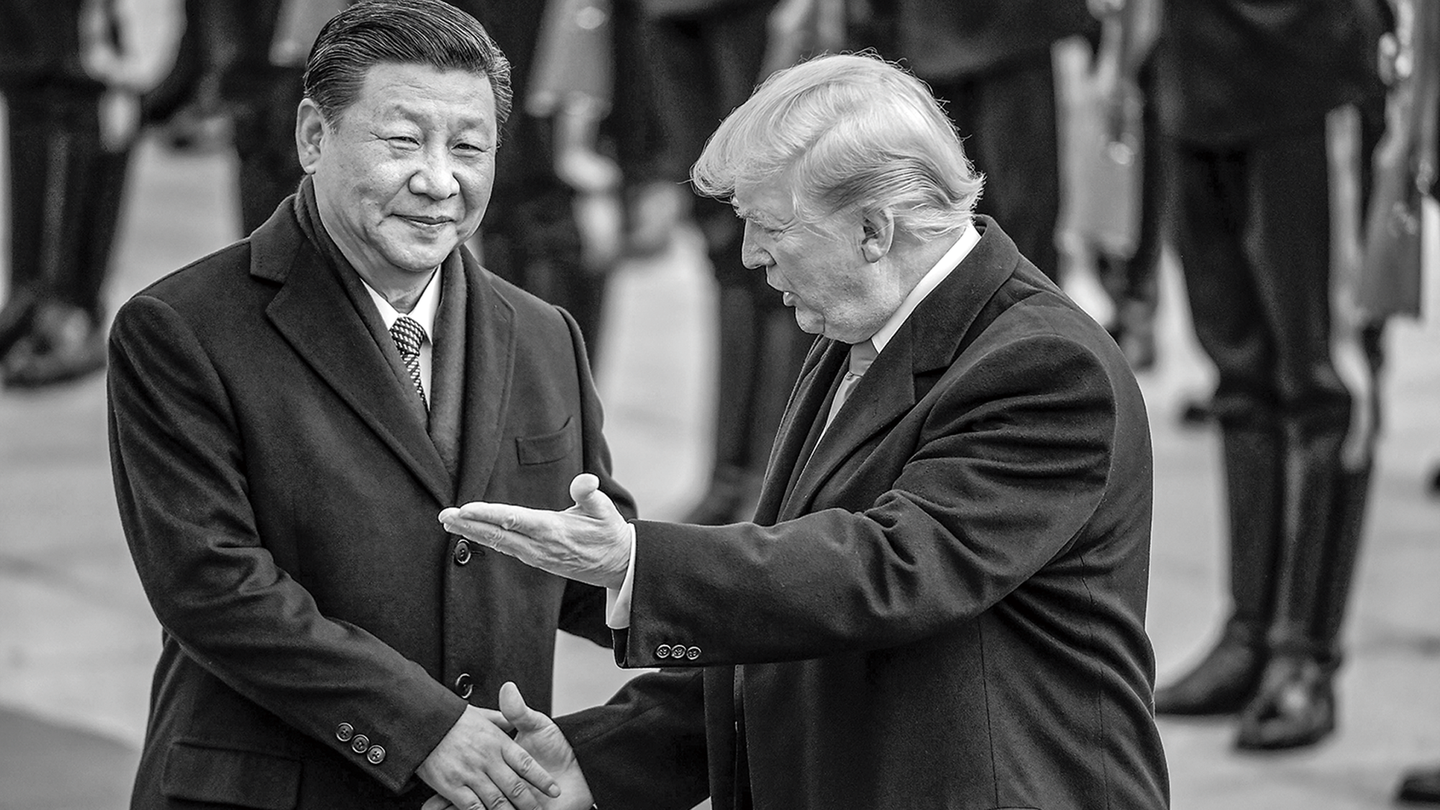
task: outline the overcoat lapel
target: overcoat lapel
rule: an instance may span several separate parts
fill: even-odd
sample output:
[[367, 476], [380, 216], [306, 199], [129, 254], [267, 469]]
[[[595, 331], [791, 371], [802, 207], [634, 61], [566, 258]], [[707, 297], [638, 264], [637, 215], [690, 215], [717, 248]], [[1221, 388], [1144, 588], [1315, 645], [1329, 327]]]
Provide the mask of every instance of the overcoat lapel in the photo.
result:
[[465, 367], [467, 355], [467, 324], [468, 286], [461, 251], [455, 251], [445, 261], [440, 278], [442, 292], [433, 338], [430, 409], [428, 421], [428, 431], [442, 459], [452, 481], [458, 480], [459, 457], [463, 438], [461, 420], [466, 390]]
[[515, 310], [493, 285], [489, 276], [467, 251], [461, 251], [467, 290], [466, 310], [468, 314], [466, 339], [465, 386], [462, 408], [464, 450], [460, 459], [460, 480], [458, 502], [481, 499], [487, 489], [501, 445], [504, 419], [508, 409], [515, 356]]
[[802, 382], [782, 422], [761, 506], [777, 474], [789, 481], [775, 513], [778, 520], [788, 520], [811, 511], [813, 499], [826, 481], [865, 443], [911, 410], [963, 349], [981, 311], [1021, 263], [1015, 244], [988, 217], [975, 217], [982, 238], [961, 263], [913, 312], [856, 386], [831, 425], [807, 457], [803, 451], [807, 439], [823, 419], [840, 370], [848, 354], [848, 345], [821, 340], [820, 358]]
[[282, 287], [267, 308], [267, 316], [290, 345], [414, 474], [441, 505], [450, 505], [453, 490], [441, 457], [427, 434], [423, 414], [417, 419], [415, 391], [402, 385], [375, 334], [376, 325], [367, 323], [364, 312], [379, 321], [379, 313], [356, 305], [340, 278], [341, 269], [331, 267], [297, 228], [291, 206], [284, 206], [252, 236], [252, 274], [282, 282]]

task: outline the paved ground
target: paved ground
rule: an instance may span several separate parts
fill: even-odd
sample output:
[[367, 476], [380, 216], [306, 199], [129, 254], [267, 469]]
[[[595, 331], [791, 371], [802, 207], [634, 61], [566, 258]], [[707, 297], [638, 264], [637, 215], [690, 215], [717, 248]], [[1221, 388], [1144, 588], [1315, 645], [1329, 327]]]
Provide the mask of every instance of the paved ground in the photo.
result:
[[[102, 381], [96, 378], [62, 390], [30, 394], [0, 392], [0, 809], [123, 808], [144, 722], [149, 673], [157, 652], [159, 631], [140, 590], [120, 535], [105, 454]], [[1341, 678], [1342, 731], [1313, 752], [1263, 757], [1234, 755], [1229, 747], [1232, 731], [1226, 724], [1163, 722], [1177, 809], [1352, 810], [1386, 806], [1399, 768], [1440, 757], [1440, 502], [1427, 498], [1421, 482], [1440, 452], [1440, 327], [1403, 323], [1391, 332], [1388, 422], [1358, 591], [1347, 632], [1352, 654]], [[647, 516], [675, 517], [699, 492], [707, 462], [713, 289], [693, 242], [683, 240], [664, 258], [624, 268], [615, 278], [599, 373], [618, 473], [635, 491]], [[1152, 409], [1157, 491], [1150, 625], [1162, 677], [1177, 671], [1207, 643], [1220, 605], [1220, 510], [1214, 436], [1206, 431], [1182, 431], [1172, 418], [1182, 397], [1207, 389], [1206, 370], [1196, 357], [1168, 268], [1163, 364], [1143, 380]], [[223, 155], [181, 156], [147, 145], [138, 154], [109, 297], [116, 303], [151, 279], [231, 240], [236, 234], [230, 163]], [[603, 700], [623, 677], [603, 653], [561, 640], [558, 710]]]

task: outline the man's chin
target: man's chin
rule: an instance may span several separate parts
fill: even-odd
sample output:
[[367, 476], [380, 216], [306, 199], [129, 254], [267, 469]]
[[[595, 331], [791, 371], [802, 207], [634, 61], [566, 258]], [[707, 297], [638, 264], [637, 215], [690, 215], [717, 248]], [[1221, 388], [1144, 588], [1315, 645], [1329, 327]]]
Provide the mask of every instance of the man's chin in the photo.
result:
[[411, 273], [423, 273], [431, 271], [438, 266], [459, 246], [459, 242], [451, 240], [441, 243], [426, 244], [421, 246], [411, 246], [392, 257], [392, 263], [399, 268]]
[[808, 314], [799, 309], [795, 309], [795, 320], [801, 331], [810, 334], [817, 335], [822, 334], [824, 326], [823, 321]]

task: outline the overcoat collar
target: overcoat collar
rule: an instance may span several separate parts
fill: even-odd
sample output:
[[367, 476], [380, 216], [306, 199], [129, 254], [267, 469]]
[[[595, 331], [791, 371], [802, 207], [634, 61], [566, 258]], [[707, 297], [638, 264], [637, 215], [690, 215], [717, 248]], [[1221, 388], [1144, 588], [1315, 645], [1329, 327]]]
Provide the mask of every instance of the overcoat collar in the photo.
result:
[[815, 438], [850, 346], [830, 339], [818, 339], [805, 363], [778, 432], [757, 511], [757, 521], [766, 523], [793, 518], [809, 511], [816, 493], [848, 457], [873, 436], [889, 427], [917, 403], [931, 384], [952, 365], [982, 309], [1020, 264], [1020, 255], [1012, 240], [990, 218], [978, 215], [973, 219], [981, 240], [951, 274], [913, 312], [853, 390], [830, 427], [816, 443]]
[[[405, 465], [443, 508], [457, 502], [457, 484], [427, 432], [424, 412], [406, 377], [398, 354], [353, 270], [332, 258], [335, 254], [314, 243], [302, 229], [304, 183], [301, 191], [251, 235], [251, 274], [282, 285], [266, 309], [268, 318], [291, 346]], [[461, 397], [461, 449], [458, 461], [461, 492], [484, 493], [497, 454], [501, 423], [507, 406], [514, 349], [514, 311], [463, 247], [446, 259], [444, 275], [463, 273], [464, 317], [464, 390], [486, 386], [484, 395]], [[447, 327], [442, 323], [437, 338], [444, 339]], [[446, 283], [446, 294], [455, 288]]]

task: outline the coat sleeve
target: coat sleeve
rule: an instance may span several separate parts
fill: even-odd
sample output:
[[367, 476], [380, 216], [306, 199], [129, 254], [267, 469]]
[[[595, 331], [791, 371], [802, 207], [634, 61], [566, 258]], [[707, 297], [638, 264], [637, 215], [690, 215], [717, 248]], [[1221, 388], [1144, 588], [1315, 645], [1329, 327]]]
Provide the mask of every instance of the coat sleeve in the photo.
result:
[[141, 295], [117, 312], [110, 339], [108, 410], [111, 461], [121, 522], [143, 587], [168, 639], [200, 666], [240, 694], [353, 761], [357, 759], [336, 735], [337, 715], [386, 740], [384, 762], [364, 770], [392, 790], [403, 790], [419, 765], [465, 709], [465, 703], [429, 676], [426, 671], [362, 628], [321, 615], [311, 594], [279, 567], [259, 535], [251, 503], [237, 421], [223, 382], [194, 332], [168, 303]]
[[606, 704], [555, 719], [574, 749], [598, 807], [631, 810], [690, 810], [709, 795], [703, 673], [700, 669], [683, 668], [641, 674], [624, 685]]
[[[778, 662], [904, 645], [968, 622], [1029, 581], [1070, 547], [1107, 493], [1117, 426], [1117, 400], [1106, 368], [1086, 346], [1061, 336], [1041, 335], [990, 348], [960, 373], [947, 374], [924, 401], [876, 444], [854, 454], [821, 490], [813, 512], [768, 527], [751, 523], [712, 527], [636, 521], [635, 593], [626, 650], [617, 652], [627, 667]], [[693, 654], [679, 660], [656, 657], [677, 643]], [[1145, 429], [1143, 413], [1126, 415], [1132, 428]]]

